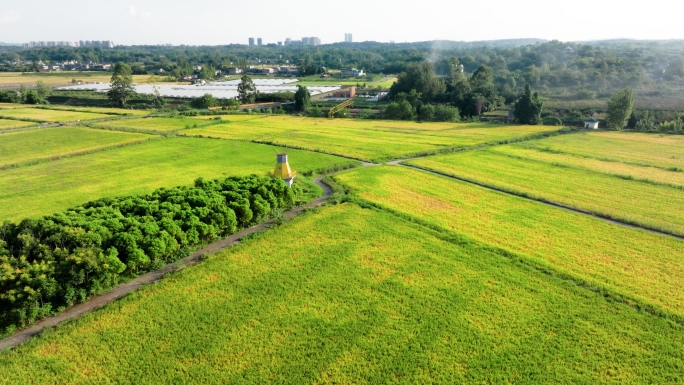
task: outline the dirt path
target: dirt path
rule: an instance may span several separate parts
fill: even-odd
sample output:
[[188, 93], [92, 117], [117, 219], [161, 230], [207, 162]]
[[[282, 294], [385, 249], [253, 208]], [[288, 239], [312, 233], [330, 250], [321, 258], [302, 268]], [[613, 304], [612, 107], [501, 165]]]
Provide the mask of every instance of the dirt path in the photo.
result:
[[[146, 285], [160, 280], [169, 273], [179, 270], [186, 266], [191, 266], [201, 261], [203, 255], [214, 253], [237, 243], [246, 236], [268, 228], [272, 225], [274, 221], [270, 220], [243, 230], [211, 244], [178, 261], [168, 264], [161, 268], [138, 277], [127, 283], [119, 285], [103, 295], [93, 297], [85, 302], [74, 306], [54, 316], [47, 318], [0, 341], [0, 352], [15, 347], [41, 332], [44, 328], [55, 326], [63, 322], [80, 317], [106, 305]], [[291, 219], [306, 209], [320, 206], [332, 193], [332, 189], [327, 184], [323, 183], [320, 177], [313, 181], [323, 189], [323, 196], [316, 199], [303, 206], [299, 206], [282, 214], [285, 219]]]

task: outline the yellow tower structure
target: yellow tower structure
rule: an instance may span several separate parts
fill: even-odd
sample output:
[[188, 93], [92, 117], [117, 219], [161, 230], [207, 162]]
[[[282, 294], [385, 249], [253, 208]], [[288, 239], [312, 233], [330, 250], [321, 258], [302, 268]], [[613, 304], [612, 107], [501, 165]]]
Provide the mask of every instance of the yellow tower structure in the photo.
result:
[[277, 154], [277, 161], [275, 169], [271, 171], [271, 176], [275, 178], [281, 178], [291, 187], [294, 179], [296, 175], [296, 171], [292, 170], [291, 169], [288, 162], [288, 156], [286, 153]]

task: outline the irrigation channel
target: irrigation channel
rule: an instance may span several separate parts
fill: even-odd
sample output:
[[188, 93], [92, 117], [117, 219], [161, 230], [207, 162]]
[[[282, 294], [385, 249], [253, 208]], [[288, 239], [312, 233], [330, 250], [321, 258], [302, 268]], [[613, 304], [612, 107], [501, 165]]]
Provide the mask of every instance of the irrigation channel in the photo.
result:
[[[65, 321], [76, 319], [108, 304], [144, 286], [161, 280], [168, 274], [199, 263], [205, 254], [211, 254], [238, 243], [244, 237], [269, 228], [273, 224], [273, 220], [269, 220], [236, 233], [216, 242], [210, 244], [205, 247], [178, 261], [168, 264], [161, 268], [138, 277], [129, 282], [120, 285], [105, 294], [91, 298], [85, 302], [74, 306], [54, 316], [47, 318], [4, 339], [0, 340], [0, 352], [17, 346], [38, 334], [46, 328], [53, 327]], [[514, 196], [575, 213], [589, 216], [616, 225], [638, 229], [661, 235], [684, 240], [684, 238], [676, 235], [618, 221], [563, 205], [518, 195], [510, 192], [454, 176], [409, 165], [403, 164], [403, 162], [417, 158], [394, 160], [384, 164], [407, 167], [422, 172], [466, 183], [492, 191]], [[296, 216], [306, 209], [321, 206], [332, 194], [332, 188], [322, 181], [322, 176], [313, 181], [323, 189], [322, 196], [306, 204], [292, 209], [283, 213], [283, 219], [290, 219]], [[363, 162], [363, 167], [381, 166], [381, 164]], [[331, 176], [340, 172], [336, 172], [326, 175]]]

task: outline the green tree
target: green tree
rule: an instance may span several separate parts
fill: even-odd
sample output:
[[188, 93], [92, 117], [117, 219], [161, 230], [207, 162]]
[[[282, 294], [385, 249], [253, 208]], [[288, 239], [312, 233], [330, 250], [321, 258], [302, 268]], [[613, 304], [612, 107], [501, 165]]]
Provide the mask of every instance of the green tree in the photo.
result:
[[629, 87], [628, 87], [614, 93], [608, 102], [608, 106], [606, 119], [607, 127], [619, 130], [626, 126], [628, 120], [633, 110], [634, 104], [634, 99], [633, 90]]
[[535, 125], [539, 125], [542, 121], [541, 114], [543, 103], [539, 101], [537, 93], [532, 94], [529, 84], [526, 84], [524, 93], [515, 105], [514, 117], [522, 124]]
[[203, 66], [198, 77], [207, 81], [214, 80], [216, 71], [214, 67], [209, 65], [204, 65], [206, 66]]
[[314, 106], [308, 109], [308, 116], [313, 117], [322, 117], [323, 115], [322, 109], [321, 108], [317, 106]]
[[416, 114], [415, 109], [406, 99], [398, 103], [394, 102], [390, 103], [386, 108], [384, 114], [387, 119], [402, 120], [413, 120]]
[[296, 110], [304, 112], [308, 109], [310, 102], [311, 97], [310, 93], [306, 87], [302, 86], [297, 86], [297, 90], [295, 93], [294, 98], [295, 102], [294, 106]]
[[52, 87], [46, 84], [42, 81], [38, 81], [37, 83], [36, 81], [36, 91], [42, 98], [46, 98], [52, 91]]
[[191, 104], [192, 107], [198, 109], [207, 109], [211, 107], [217, 106], [219, 103], [212, 95], [207, 93], [200, 97], [194, 98], [192, 99]]
[[460, 119], [460, 114], [458, 109], [454, 107], [444, 106], [436, 106], [434, 113], [434, 120], [442, 122], [451, 122], [456, 121]]
[[432, 105], [428, 104], [424, 104], [420, 109], [418, 113], [418, 120], [421, 121], [429, 121], [433, 120], [435, 111], [435, 109]]
[[446, 86], [443, 80], [436, 77], [434, 66], [428, 62], [416, 64], [412, 64], [408, 66], [407, 70], [399, 75], [396, 82], [391, 86], [389, 95], [392, 100], [398, 93], [409, 93], [413, 90], [420, 93], [424, 102], [432, 101], [438, 94], [442, 93], [446, 90]]
[[469, 80], [469, 84], [471, 91], [463, 99], [461, 107], [467, 115], [479, 115], [485, 112], [493, 110], [504, 102], [498, 95], [494, 82], [492, 69], [484, 65], [480, 65], [476, 71]]
[[131, 97], [135, 94], [135, 90], [133, 86], [132, 73], [130, 66], [120, 61], [115, 67], [111, 80], [110, 90], [107, 93], [109, 100], [123, 108]]
[[237, 89], [238, 93], [238, 98], [241, 103], [245, 104], [249, 104], [254, 103], [257, 93], [256, 87], [252, 80], [249, 76], [245, 74], [242, 77]]

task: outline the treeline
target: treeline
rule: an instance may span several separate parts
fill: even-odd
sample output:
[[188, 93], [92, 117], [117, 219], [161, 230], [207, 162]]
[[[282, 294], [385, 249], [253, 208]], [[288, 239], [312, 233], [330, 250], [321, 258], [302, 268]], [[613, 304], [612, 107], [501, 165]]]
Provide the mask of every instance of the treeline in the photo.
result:
[[222, 181], [198, 179], [193, 187], [178, 187], [170, 189], [159, 189], [148, 195], [113, 198], [103, 198], [69, 210], [35, 220], [27, 219], [18, 224], [5, 222], [0, 228], [0, 335], [7, 333], [103, 292], [116, 285], [124, 278], [135, 276], [186, 256], [193, 250], [206, 243], [264, 220], [278, 210], [290, 208], [295, 204], [297, 187], [291, 189], [281, 180], [253, 175], [246, 177], [231, 177]]

